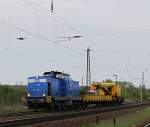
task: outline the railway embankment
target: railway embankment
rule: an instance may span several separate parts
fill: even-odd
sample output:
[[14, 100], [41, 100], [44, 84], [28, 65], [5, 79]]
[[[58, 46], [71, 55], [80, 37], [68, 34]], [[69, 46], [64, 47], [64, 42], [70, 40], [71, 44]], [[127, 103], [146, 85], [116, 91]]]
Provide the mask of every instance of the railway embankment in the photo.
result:
[[[29, 126], [30, 127], [65, 127], [145, 127], [142, 125], [146, 125], [147, 121], [147, 117], [149, 117], [148, 113], [150, 113], [150, 111], [143, 115], [143, 111], [147, 111], [147, 109], [150, 109], [150, 107], [148, 106], [144, 106], [140, 107], [137, 107], [128, 109], [124, 109], [120, 110], [107, 112], [84, 116], [73, 118], [71, 118], [63, 120], [58, 120], [50, 122], [40, 123], [42, 124], [37, 124]], [[115, 121], [116, 125], [114, 125], [114, 118], [116, 119]], [[138, 114], [139, 116], [136, 115]]]

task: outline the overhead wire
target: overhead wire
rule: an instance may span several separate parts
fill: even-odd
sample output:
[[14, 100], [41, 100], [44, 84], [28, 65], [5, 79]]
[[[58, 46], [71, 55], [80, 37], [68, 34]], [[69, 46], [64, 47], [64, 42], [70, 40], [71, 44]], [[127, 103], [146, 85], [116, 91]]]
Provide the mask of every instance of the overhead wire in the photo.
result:
[[[139, 32], [143, 32], [150, 31], [150, 28], [147, 28], [143, 29], [139, 29], [131, 30], [123, 31], [108, 33], [100, 33], [86, 34], [84, 35], [83, 33], [82, 36], [86, 38], [86, 37], [99, 36], [114, 36], [120, 34], [125, 34]], [[60, 20], [67, 26], [74, 31], [79, 33], [80, 32], [75, 29], [75, 28], [65, 21], [59, 16], [55, 14], [56, 17]], [[44, 11], [49, 11], [47, 9], [42, 6], [40, 5], [42, 4], [39, 4], [32, 2], [28, 0], [32, 5], [40, 7], [40, 8], [46, 10]], [[17, 6], [19, 7], [24, 6], [28, 7], [30, 5], [19, 4], [21, 5], [14, 5], [4, 6], [4, 9], [6, 7], [12, 7], [10, 6], [14, 7], [18, 7]], [[88, 39], [87, 39], [90, 43], [92, 41]], [[55, 26], [55, 31], [56, 29], [56, 25], [53, 23]], [[80, 1], [85, 1], [83, 0], [77, 0]], [[67, 1], [70, 2], [74, 2], [72, 1]], [[0, 8], [3, 7], [3, 6], [0, 6]], [[63, 2], [62, 0], [61, 2]], [[58, 30], [57, 31], [58, 33]]]
[[[83, 37], [90, 36], [88, 37], [93, 36], [112, 36], [120, 34], [124, 34], [138, 32], [150, 31], [150, 28], [145, 28], [147, 29], [139, 29], [124, 31], [115, 32], [109, 33], [98, 33], [88, 34], [82, 35]], [[75, 28], [65, 21], [59, 16], [55, 14], [56, 17], [60, 20], [71, 29], [74, 31], [79, 33], [80, 32], [75, 29]], [[46, 10], [44, 11], [49, 11], [47, 9], [42, 6], [40, 5], [42, 4], [39, 4], [32, 2], [28, 0], [32, 5], [40, 7], [40, 8]], [[30, 5], [19, 4], [21, 5], [10, 5], [10, 8], [12, 6], [16, 7], [17, 6], [27, 6], [27, 7]], [[76, 2], [77, 0], [70, 0], [71, 1], [68, 0], [66, 1], [58, 1], [61, 2]], [[79, 0], [77, 1], [88, 1], [86, 0]]]
[[26, 52], [23, 52], [23, 51], [10, 48], [9, 44], [7, 47], [0, 46], [0, 49], [12, 52], [16, 52], [14, 53], [21, 55], [19, 54], [24, 54]]
[[[129, 32], [145, 31], [145, 30], [150, 30], [150, 29], [141, 29], [142, 30], [124, 31], [124, 32], [115, 32], [116, 33], [104, 34], [104, 33], [100, 33], [100, 34], [89, 34], [89, 35], [84, 35], [82, 37], [84, 37], [84, 36], [96, 36], [96, 35], [114, 35], [114, 34], [120, 34], [120, 33], [129, 33]], [[60, 17], [56, 15], [56, 16], [58, 19], [61, 19], [61, 21], [63, 21], [68, 27], [71, 28], [73, 31], [75, 31], [75, 32], [79, 32], [79, 31], [77, 31], [76, 29], [74, 29], [74, 27], [73, 27], [69, 24]], [[30, 1], [33, 5], [35, 5], [41, 8], [41, 9], [45, 9], [46, 11], [49, 11], [38, 4], [36, 4]], [[58, 29], [56, 33], [58, 33]], [[56, 30], [57, 28], [55, 27]], [[60, 37], [60, 36], [57, 36]], [[26, 32], [24, 31], [24, 32]], [[56, 26], [56, 25], [55, 25]], [[64, 41], [64, 40], [63, 41]]]
[[[126, 62], [119, 61], [121, 60], [118, 58], [114, 59], [114, 56], [113, 58], [108, 56], [111, 56], [106, 54], [104, 55], [101, 54], [100, 56], [104, 56], [105, 60], [106, 58], [110, 61], [111, 65], [110, 63], [111, 67], [113, 62], [116, 66], [117, 67], [121, 65], [125, 66], [124, 67], [124, 72], [123, 72], [126, 76], [130, 76], [127, 78], [132, 77], [136, 76], [132, 73], [131, 72], [131, 67], [133, 70], [133, 67], [137, 74], [139, 72], [136, 70], [139, 70], [139, 67], [135, 66], [128, 62], [124, 63]], [[130, 69], [129, 67], [130, 65]], [[126, 68], [126, 72], [125, 70]], [[112, 53], [111, 52], [111, 54], [112, 54]], [[121, 71], [121, 68], [120, 69]]]
[[[30, 1], [31, 0], [25, 1], [25, 2], [29, 2], [29, 4], [28, 4], [32, 9], [36, 9], [38, 11], [43, 14], [43, 12], [39, 11], [39, 8], [41, 10], [42, 9], [42, 10], [45, 10], [46, 12], [50, 12], [50, 11], [48, 11], [48, 10], [37, 4], [34, 4], [33, 2]], [[65, 48], [73, 51], [77, 53], [84, 54], [81, 52], [70, 47], [68, 47], [64, 45], [59, 43], [59, 44], [57, 43], [57, 45], [58, 45]], [[57, 27], [56, 24], [54, 24], [54, 21], [52, 21], [53, 22], [53, 25], [56, 31], [57, 37], [60, 37], [59, 32]], [[50, 13], [49, 14], [51, 14], [52, 16], [56, 13], [52, 13], [52, 14]], [[62, 41], [67, 41], [67, 40], [62, 40]], [[35, 7], [36, 5], [38, 8]], [[47, 13], [44, 13], [45, 14], [47, 15]], [[23, 0], [24, 1], [24, 0]], [[34, 7], [33, 7], [34, 6]], [[48, 16], [49, 16], [49, 15]], [[56, 15], [55, 15], [56, 16]], [[57, 42], [57, 41], [56, 41]], [[56, 43], [55, 43], [56, 44]]]
[[[33, 10], [39, 11], [38, 9], [40, 8], [40, 9], [45, 10], [46, 12], [51, 12], [46, 9], [42, 6], [39, 4], [30, 1], [30, 0], [23, 0], [23, 1], [28, 6], [31, 7]], [[52, 23], [54, 27], [54, 29], [56, 33], [58, 38], [59, 37], [59, 31], [57, 27], [56, 23], [55, 23], [56, 21], [55, 21], [54, 17], [51, 18]], [[38, 7], [38, 9], [37, 8], [35, 8], [35, 6]], [[40, 11], [40, 13], [42, 13], [43, 14], [43, 12]], [[51, 15], [52, 17], [53, 15]], [[53, 13], [55, 13], [53, 12]], [[45, 13], [44, 13], [45, 14]]]
[[82, 2], [89, 1], [87, 0], [60, 0], [56, 2], [63, 4], [61, 3], [71, 3]]
[[[117, 34], [123, 34], [131, 32], [137, 32], [137, 30], [135, 31], [130, 31], [120, 32], [108, 34], [100, 34], [103, 35], [112, 35], [110, 36]], [[74, 31], [79, 32], [77, 31], [71, 26], [67, 24], [67, 26], [73, 30]], [[89, 36], [91, 35], [84, 35], [84, 37]], [[65, 40], [59, 40], [62, 41], [67, 41]], [[62, 38], [66, 38], [64, 37], [59, 37]], [[63, 21], [64, 22], [62, 19], [60, 20]], [[57, 15], [56, 16], [58, 19]], [[65, 37], [68, 38], [70, 37]], [[60, 19], [60, 17], [58, 18]], [[139, 31], [141, 31], [140, 29]], [[66, 22], [65, 23], [66, 25]]]
[[35, 38], [23, 37], [0, 37], [0, 40], [4, 40], [7, 39], [8, 40], [10, 39], [13, 40], [11, 39], [16, 40], [20, 40], [33, 39], [37, 39]]
[[0, 9], [5, 8], [11, 8], [22, 7], [26, 7], [26, 5], [21, 5], [23, 4], [17, 5], [19, 4], [15, 5], [11, 5], [5, 6], [0, 6]]
[[[94, 34], [84, 35], [81, 37], [92, 36], [104, 35], [108, 35], [123, 34], [133, 32], [141, 31], [145, 31], [146, 30], [146, 31], [150, 30], [150, 29], [141, 29], [141, 30], [126, 31], [122, 32], [118, 32], [107, 34], [102, 33], [98, 34]], [[71, 29], [74, 31], [79, 33], [80, 32], [75, 29], [73, 28], [75, 27], [73, 27], [65, 21], [60, 17], [56, 15], [55, 16], [60, 20]], [[34, 3], [30, 1], [30, 2], [32, 5], [40, 7], [40, 8], [45, 10], [48, 11], [48, 10], [38, 4]], [[56, 25], [54, 20], [53, 22], [57, 35], [57, 37], [61, 37], [60, 36], [58, 32], [57, 26]], [[42, 36], [42, 39], [46, 40], [45, 39], [48, 41], [51, 41], [49, 39], [44, 37], [44, 39]], [[20, 30], [29, 34], [32, 34], [33, 36], [33, 34], [26, 31], [24, 31], [20, 29]], [[41, 39], [40, 35], [36, 35], [36, 37], [40, 37]], [[91, 42], [91, 40], [90, 40], [87, 38], [85, 39]], [[62, 41], [68, 41], [66, 40], [59, 40]], [[55, 41], [58, 42], [60, 41]], [[35, 37], [35, 34], [34, 35]]]
[[[43, 12], [39, 11], [39, 8], [42, 10], [45, 10], [46, 12], [49, 11], [40, 5], [30, 1], [31, 0], [23, 0], [23, 2], [34, 10], [35, 10], [43, 14], [46, 14]], [[59, 36], [59, 32], [55, 22], [54, 19], [55, 18], [50, 18], [52, 19], [52, 23], [54, 27], [54, 29], [57, 35], [57, 38]], [[37, 6], [38, 8], [36, 8]], [[35, 8], [35, 6], [36, 6], [36, 7]], [[52, 16], [53, 16], [53, 15], [52, 14]]]
[[[0, 8], [12, 8], [15, 7], [13, 8], [20, 7], [28, 7], [28, 5], [22, 4], [12, 4], [8, 5], [1, 5]], [[40, 3], [40, 5], [48, 6], [46, 5], [50, 4], [46, 2], [44, 3]]]
[[[62, 21], [63, 25], [64, 24], [73, 31], [77, 33], [78, 34], [80, 35], [78, 36], [82, 36], [82, 38], [87, 40], [90, 44], [94, 45], [93, 41], [89, 39], [87, 35], [85, 35], [78, 30], [76, 29], [70, 24], [62, 18], [54, 13], [56, 18], [61, 21]], [[68, 36], [68, 38], [69, 38], [69, 37]]]
[[[1, 5], [0, 8], [13, 8], [20, 7], [18, 8], [23, 7], [28, 7], [28, 5], [20, 4], [12, 4], [8, 5]], [[88, 0], [67, 0], [61, 1], [63, 0], [59, 1], [61, 0], [57, 1], [57, 3], [74, 3], [79, 2], [86, 1]], [[39, 4], [35, 3], [38, 5], [44, 5], [46, 6], [50, 3], [41, 3]]]
[[145, 28], [139, 29], [141, 28], [133, 30], [121, 31], [109, 33], [99, 33], [87, 34], [83, 36], [90, 36], [88, 37], [92, 36], [90, 37], [95, 36], [113, 36], [121, 34], [125, 34], [139, 32], [147, 32], [148, 31], [149, 33], [150, 29], [150, 28], [147, 28], [143, 29]]
[[[54, 22], [54, 16], [60, 21], [61, 21], [67, 26], [71, 29], [76, 32], [79, 32], [76, 30], [69, 24], [60, 17], [55, 14], [57, 13], [53, 12], [52, 15], [50, 12], [50, 11], [38, 4], [36, 4], [32, 2], [29, 0], [25, 1], [27, 2], [27, 1], [31, 4], [30, 7], [31, 5], [36, 6], [41, 9], [46, 10], [44, 11], [49, 12], [50, 15], [51, 14], [52, 17], [51, 20], [52, 18], [52, 22], [54, 26], [58, 37], [60, 37], [58, 33], [59, 33], [58, 30], [58, 29], [55, 22], [57, 21], [55, 20]], [[23, 1], [24, 1], [25, 0], [23, 0]], [[49, 15], [48, 15], [48, 16], [49, 16]]]
[[[106, 35], [106, 36], [113, 36], [113, 35], [117, 35], [117, 34], [126, 34], [126, 33], [131, 33], [131, 32], [133, 33], [133, 32], [149, 31], [150, 29], [146, 30], [144, 28], [143, 30], [125, 31], [124, 32], [106, 33], [106, 34], [105, 33], [98, 33], [98, 34], [89, 34], [89, 35], [83, 35], [83, 36], [87, 37], [87, 36], [101, 36], [102, 35], [103, 36], [104, 35], [105, 36]], [[70, 25], [68, 25], [69, 27], [73, 30], [74, 28], [72, 26], [70, 27]], [[56, 33], [58, 33], [58, 30], [56, 30], [56, 28], [55, 29], [56, 31], [57, 31]], [[59, 37], [59, 34], [56, 36]], [[65, 48], [68, 48], [68, 47], [65, 47]], [[46, 40], [49, 41], [49, 40], [47, 40], [48, 38]], [[42, 40], [43, 38], [41, 38]], [[57, 26], [54, 26], [57, 27]], [[61, 45], [64, 46], [64, 45]], [[30, 34], [30, 35], [32, 35]], [[65, 22], [66, 23], [66, 22]], [[72, 28], [73, 28], [73, 29]], [[29, 33], [28, 33], [29, 34]], [[37, 37], [37, 36], [36, 36]], [[39, 38], [39, 37], [38, 38]], [[44, 40], [45, 40], [45, 39]]]
[[[109, 58], [110, 54], [109, 55], [105, 54], [100, 53], [102, 54], [100, 56], [104, 58], [103, 60], [101, 59], [104, 63], [107, 59], [107, 64], [110, 64], [108, 65], [113, 67], [111, 68], [115, 68], [119, 71], [118, 72], [122, 71], [124, 74], [129, 75], [129, 72], [130, 74], [130, 76], [133, 77], [133, 75], [128, 71], [125, 69], [128, 69], [129, 64], [124, 63], [125, 62], [117, 61], [120, 59], [115, 59], [114, 61], [114, 58], [110, 57]], [[123, 67], [124, 68], [120, 67], [120, 65], [123, 65]], [[122, 64], [126, 64], [124, 65]], [[112, 54], [112, 53], [111, 52], [111, 54]], [[97, 57], [97, 54], [96, 55]]]
[[[51, 44], [51, 46], [57, 46], [55, 45], [51, 42], [53, 41], [48, 38], [39, 34], [36, 34], [26, 30], [11, 23], [7, 23], [9, 22], [5, 19], [0, 18], [0, 24], [7, 26], [9, 28], [24, 32], [25, 33], [33, 36], [37, 38], [37, 39], [41, 39], [46, 41], [50, 43], [48, 44]], [[0, 47], [0, 49], [2, 49], [10, 51], [20, 52], [22, 52], [15, 49], [12, 49], [8, 47]], [[34, 39], [33, 38], [21, 37], [18, 37], [14, 39], [19, 40], [30, 39]]]
[[38, 38], [44, 40], [48, 41], [49, 42], [53, 41], [48, 38], [39, 34], [36, 34], [26, 30], [13, 24], [9, 23], [7, 23], [9, 22], [1, 18], [0, 19], [0, 24], [2, 24], [10, 28], [12, 28], [23, 32]]
[[[84, 37], [91, 45], [91, 41], [88, 39], [86, 38], [88, 37], [82, 36], [84, 35], [80, 33], [82, 32], [80, 32], [76, 29], [70, 24], [62, 18], [59, 16], [55, 14], [57, 13], [53, 12], [51, 16], [52, 16], [52, 22], [56, 32], [58, 38], [59, 37], [60, 38], [61, 37], [59, 33], [59, 31], [55, 22], [57, 21], [55, 20], [54, 22], [54, 15], [56, 17], [58, 21], [60, 21], [70, 29], [75, 32], [79, 34], [79, 33], [82, 35], [74, 35], [76, 36], [80, 36]], [[32, 2], [29, 0], [25, 1], [27, 2], [27, 1], [31, 4], [30, 7], [31, 5], [39, 7], [41, 9], [45, 10], [46, 12], [50, 12], [50, 11], [38, 4], [36, 4]], [[67, 37], [69, 41], [70, 37], [70, 36]]]
[[[56, 17], [52, 17], [51, 20], [55, 30], [57, 38], [61, 36], [60, 35], [59, 31], [55, 22], [56, 22], [54, 18]], [[52, 14], [52, 16], [53, 16], [53, 15]]]

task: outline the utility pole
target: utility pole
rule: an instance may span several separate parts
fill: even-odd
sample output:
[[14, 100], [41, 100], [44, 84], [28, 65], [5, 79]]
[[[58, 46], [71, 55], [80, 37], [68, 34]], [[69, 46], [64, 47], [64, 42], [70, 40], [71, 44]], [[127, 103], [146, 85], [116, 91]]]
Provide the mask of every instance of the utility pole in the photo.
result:
[[52, 14], [54, 10], [54, 2], [55, 1], [51, 0], [51, 10]]
[[90, 60], [90, 50], [91, 52], [90, 47], [88, 47], [86, 51], [87, 51], [87, 66], [86, 79], [86, 85], [89, 86], [87, 85], [91, 84], [91, 70], [90, 63], [91, 65]]
[[112, 75], [116, 78], [116, 86], [117, 84], [118, 80], [117, 82], [118, 76], [117, 74]]
[[142, 83], [140, 86], [140, 100], [142, 103], [143, 99], [142, 88]]
[[83, 88], [83, 83], [84, 79], [83, 76], [81, 82]]
[[143, 71], [142, 75], [142, 79], [141, 77], [142, 81], [140, 87], [140, 99], [142, 103], [143, 100], [143, 88], [145, 88], [145, 75]]
[[144, 89], [145, 87], [145, 73], [143, 71], [142, 76], [142, 83]]

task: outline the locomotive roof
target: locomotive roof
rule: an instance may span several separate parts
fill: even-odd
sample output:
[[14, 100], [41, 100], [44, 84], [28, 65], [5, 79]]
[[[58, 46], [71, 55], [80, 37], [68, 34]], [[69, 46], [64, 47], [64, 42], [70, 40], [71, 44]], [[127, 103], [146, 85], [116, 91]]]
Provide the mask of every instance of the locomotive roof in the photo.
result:
[[62, 74], [68, 76], [70, 75], [68, 74], [63, 72], [55, 71], [52, 71], [48, 72], [44, 72], [44, 75], [51, 74]]

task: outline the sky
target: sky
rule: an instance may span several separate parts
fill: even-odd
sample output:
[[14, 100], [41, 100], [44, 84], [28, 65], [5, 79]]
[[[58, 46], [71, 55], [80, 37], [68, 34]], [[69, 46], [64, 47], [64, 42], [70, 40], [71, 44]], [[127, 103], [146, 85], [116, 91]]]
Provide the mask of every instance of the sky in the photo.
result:
[[[92, 81], [101, 81], [107, 79], [115, 80], [112, 74], [117, 74], [119, 80], [133, 81], [137, 87], [141, 82], [142, 72], [145, 72], [145, 83], [146, 87], [150, 88], [150, 35], [150, 16], [149, 14], [150, 10], [149, 6], [150, 2], [149, 0], [54, 0], [54, 13], [51, 12], [51, 0], [0, 0], [1, 3], [0, 8], [0, 81], [2, 83], [16, 84], [18, 82], [26, 83], [27, 77], [37, 75], [41, 75], [46, 71], [56, 70], [65, 72], [71, 74], [72, 78], [81, 82], [82, 77], [86, 80], [86, 50], [89, 46], [91, 49], [91, 69]], [[84, 36], [80, 38], [73, 38], [70, 40], [66, 37], [71, 37], [74, 36]], [[24, 37], [24, 40], [18, 40], [19, 37]]]

